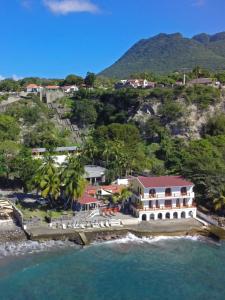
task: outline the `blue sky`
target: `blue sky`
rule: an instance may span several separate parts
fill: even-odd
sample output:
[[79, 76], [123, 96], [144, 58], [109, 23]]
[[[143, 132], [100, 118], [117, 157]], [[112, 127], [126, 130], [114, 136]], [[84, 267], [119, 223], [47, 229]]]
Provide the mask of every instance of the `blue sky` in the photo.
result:
[[225, 30], [225, 21], [224, 17], [225, 7], [225, 0], [105, 0], [1, 0], [0, 7], [0, 35], [1, 39], [0, 56], [0, 78], [13, 76], [17, 78], [29, 76], [54, 77], [63, 77], [72, 73], [83, 75], [88, 71], [98, 72], [115, 62], [129, 47], [142, 38], [147, 38], [162, 32], [168, 33], [180, 32], [189, 37], [199, 32], [215, 33]]

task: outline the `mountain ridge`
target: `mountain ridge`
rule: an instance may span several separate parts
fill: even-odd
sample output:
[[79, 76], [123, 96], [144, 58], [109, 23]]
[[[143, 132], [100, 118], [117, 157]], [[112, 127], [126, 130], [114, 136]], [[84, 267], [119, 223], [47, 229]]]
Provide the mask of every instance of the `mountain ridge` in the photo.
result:
[[225, 70], [225, 32], [222, 32], [211, 35], [204, 33], [195, 35], [191, 38], [184, 37], [181, 33], [177, 32], [172, 34], [160, 33], [150, 38], [140, 40], [129, 49], [112, 65], [101, 72], [100, 75], [108, 77], [115, 77], [119, 78], [126, 77], [133, 73], [143, 72], [166, 73], [172, 72], [184, 68], [189, 68], [191, 69], [197, 65], [214, 70], [222, 69]]

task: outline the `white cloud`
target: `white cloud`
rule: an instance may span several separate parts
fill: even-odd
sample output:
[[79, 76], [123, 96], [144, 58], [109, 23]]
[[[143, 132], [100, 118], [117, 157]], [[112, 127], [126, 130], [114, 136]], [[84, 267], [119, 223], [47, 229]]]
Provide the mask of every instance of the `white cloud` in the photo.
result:
[[204, 6], [206, 4], [206, 0], [195, 0], [192, 4], [193, 6], [200, 7]]
[[0, 81], [4, 80], [6, 78], [4, 76], [0, 75]]
[[13, 74], [11, 78], [16, 81], [23, 79], [23, 77]]
[[71, 13], [77, 13], [84, 12], [95, 13], [99, 11], [99, 10], [98, 6], [94, 4], [89, 0], [43, 0], [44, 5], [49, 9], [52, 13], [65, 15]]

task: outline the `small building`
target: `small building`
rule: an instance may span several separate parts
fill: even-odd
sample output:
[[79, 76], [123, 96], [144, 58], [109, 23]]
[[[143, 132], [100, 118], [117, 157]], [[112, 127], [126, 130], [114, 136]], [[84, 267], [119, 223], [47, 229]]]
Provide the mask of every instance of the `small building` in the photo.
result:
[[30, 84], [26, 86], [26, 92], [29, 93], [37, 93], [41, 91], [42, 87], [36, 84]]
[[69, 86], [62, 86], [61, 89], [66, 93], [71, 93], [79, 91], [79, 89], [76, 85], [73, 85]]
[[115, 84], [115, 88], [117, 89], [124, 88], [144, 88], [142, 89], [149, 88], [154, 88], [155, 86], [155, 82], [149, 82], [148, 80], [144, 79], [124, 79], [126, 80], [121, 80]]
[[145, 177], [141, 176], [133, 179], [131, 186], [133, 191], [133, 195], [132, 200], [130, 207], [134, 215], [139, 218], [140, 221], [146, 221], [162, 219], [176, 219], [185, 218], [196, 217], [197, 210], [195, 205], [194, 200], [195, 195], [193, 189], [195, 185], [191, 182], [186, 180], [180, 176], [171, 176], [149, 177]]
[[104, 183], [105, 181], [105, 175], [106, 169], [102, 167], [93, 165], [86, 165], [85, 168], [85, 177], [90, 183], [91, 184], [95, 184]]
[[213, 85], [213, 80], [210, 78], [196, 78], [198, 79], [194, 79], [188, 82], [188, 85]]
[[76, 210], [80, 210], [84, 211], [95, 210], [99, 208], [100, 202], [98, 199], [93, 197], [86, 193], [82, 196], [82, 197], [78, 199], [76, 206]]
[[[77, 153], [78, 151], [78, 147], [76, 146], [68, 146], [64, 147], [56, 147], [56, 148], [52, 150], [52, 152], [58, 154], [56, 153], [61, 153], [61, 155], [69, 153]], [[45, 148], [33, 148], [32, 151], [32, 155], [35, 156], [39, 156], [45, 154], [43, 153], [49, 152], [49, 150]]]

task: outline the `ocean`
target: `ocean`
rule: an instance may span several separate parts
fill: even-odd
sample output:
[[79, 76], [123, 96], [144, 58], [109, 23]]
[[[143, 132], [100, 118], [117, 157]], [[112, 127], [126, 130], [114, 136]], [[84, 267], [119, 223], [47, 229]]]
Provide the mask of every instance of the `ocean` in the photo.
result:
[[174, 237], [138, 238], [130, 234], [124, 239], [93, 244], [84, 248], [79, 247], [69, 242], [47, 242], [43, 243], [31, 242], [26, 242], [13, 246], [12, 244], [0, 245], [0, 300], [6, 300], [40, 300], [64, 299], [85, 300], [148, 300], [157, 299], [208, 300], [225, 299], [225, 243], [217, 243], [201, 237], [184, 237]]

